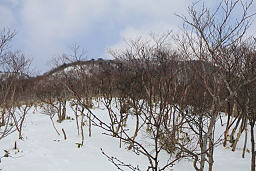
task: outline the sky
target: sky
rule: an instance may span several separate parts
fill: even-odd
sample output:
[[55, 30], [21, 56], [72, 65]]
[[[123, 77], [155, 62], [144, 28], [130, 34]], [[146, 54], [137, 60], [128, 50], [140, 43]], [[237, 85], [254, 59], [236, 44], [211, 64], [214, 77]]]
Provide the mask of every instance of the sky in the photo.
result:
[[[12, 43], [13, 48], [21, 50], [27, 56], [33, 59], [32, 67], [39, 72], [44, 72], [51, 68], [51, 63], [52, 59], [64, 53], [70, 53], [70, 48], [74, 43], [79, 45], [87, 51], [87, 59], [108, 58], [107, 49], [116, 48], [120, 47], [124, 44], [124, 40], [134, 39], [139, 36], [145, 36], [152, 32], [157, 33], [162, 33], [173, 30], [179, 30], [182, 23], [180, 19], [174, 14], [185, 14], [187, 6], [191, 4], [192, 0], [104, 0], [0, 0], [0, 28], [7, 27], [16, 31], [17, 34]], [[213, 0], [208, 0], [207, 4], [214, 5]]]

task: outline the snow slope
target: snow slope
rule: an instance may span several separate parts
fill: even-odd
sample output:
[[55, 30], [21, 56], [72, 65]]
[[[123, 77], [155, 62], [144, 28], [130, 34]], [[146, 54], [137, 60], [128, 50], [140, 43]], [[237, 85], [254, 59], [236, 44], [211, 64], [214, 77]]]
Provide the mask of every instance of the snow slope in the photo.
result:
[[[4, 150], [8, 150], [10, 157], [2, 157], [0, 165], [0, 170], [7, 171], [87, 171], [113, 171], [117, 170], [113, 164], [102, 154], [100, 149], [102, 148], [108, 155], [117, 157], [121, 160], [134, 165], [139, 165], [142, 170], [146, 170], [148, 163], [147, 159], [141, 155], [137, 155], [131, 151], [126, 150], [123, 144], [123, 148], [119, 148], [119, 140], [102, 134], [103, 131], [98, 128], [93, 127], [92, 137], [88, 137], [88, 127], [85, 127], [85, 145], [79, 149], [76, 143], [80, 143], [81, 139], [77, 134], [76, 125], [74, 120], [66, 120], [61, 123], [56, 123], [57, 128], [61, 134], [59, 137], [52, 126], [49, 116], [41, 114], [37, 110], [34, 114], [32, 108], [26, 118], [23, 134], [24, 140], [18, 140], [18, 134], [14, 133], [5, 138], [0, 141], [0, 157], [5, 154]], [[230, 149], [225, 149], [220, 145], [215, 152], [215, 161], [214, 170], [221, 171], [237, 171], [250, 170], [250, 155], [248, 152], [245, 159], [241, 159], [241, 151], [232, 152]], [[193, 170], [192, 161], [181, 161], [174, 166], [173, 169], [179, 171], [189, 171]], [[97, 109], [93, 112], [106, 118], [106, 111]], [[64, 140], [61, 130], [63, 128], [67, 135], [67, 140]], [[162, 159], [168, 157], [168, 153], [160, 155]], [[17, 144], [18, 150], [13, 149], [15, 140]], [[69, 108], [67, 114], [73, 117], [71, 110]]]

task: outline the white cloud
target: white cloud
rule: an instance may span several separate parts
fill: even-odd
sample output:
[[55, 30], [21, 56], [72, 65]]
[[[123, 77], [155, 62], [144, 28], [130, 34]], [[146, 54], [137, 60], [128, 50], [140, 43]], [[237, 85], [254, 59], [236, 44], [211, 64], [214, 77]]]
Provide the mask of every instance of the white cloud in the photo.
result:
[[[43, 65], [53, 56], [59, 53], [63, 53], [69, 45], [70, 45], [78, 40], [91, 43], [93, 46], [98, 44], [101, 49], [105, 48], [123, 48], [126, 46], [124, 40], [135, 39], [140, 36], [150, 40], [149, 34], [153, 32], [158, 33], [164, 33], [170, 30], [178, 31], [178, 26], [181, 20], [173, 14], [186, 14], [186, 9], [194, 0], [116, 0], [0, 0], [0, 26], [17, 26], [16, 30], [18, 34], [16, 38], [17, 43], [26, 54], [35, 58], [35, 61], [39, 67]], [[205, 0], [207, 6], [216, 5], [215, 1], [209, 2]], [[101, 36], [111, 40], [105, 41]], [[106, 56], [103, 51], [97, 53], [104, 53], [102, 56]], [[95, 30], [100, 31], [99, 35]], [[95, 36], [91, 34], [98, 34]]]
[[11, 7], [14, 7], [18, 5], [20, 1], [21, 0], [1, 0], [1, 3], [5, 4], [3, 3], [11, 5]]
[[14, 6], [17, 6], [19, 4], [19, 0], [5, 0], [11, 3], [13, 7]]
[[[138, 39], [142, 40], [143, 41], [148, 42], [152, 41], [152, 34], [163, 33], [167, 33], [170, 29], [170, 27], [164, 27], [153, 26], [149, 27], [145, 27], [137, 28], [129, 27], [125, 29], [120, 32], [120, 40], [106, 49], [106, 51], [111, 50], [123, 50], [127, 48], [128, 46], [129, 41], [134, 41]], [[108, 54], [107, 55], [109, 58]]]
[[38, 58], [49, 58], [44, 61], [48, 61], [50, 57], [54, 56], [58, 53], [63, 53], [63, 49], [74, 42], [73, 37], [77, 36], [83, 32], [83, 35], [89, 34], [92, 27], [94, 21], [101, 17], [104, 13], [105, 9], [107, 6], [105, 0], [100, 0], [96, 1], [92, 0], [34, 0], [23, 0], [22, 6], [20, 12], [21, 25], [21, 30], [22, 38], [19, 40], [31, 55], [34, 56], [36, 62], [44, 60]]
[[119, 2], [121, 7], [126, 10], [131, 12], [138, 12], [136, 13], [151, 15], [152, 17], [165, 18], [165, 17], [168, 18], [175, 13], [182, 12], [184, 11], [184, 4], [187, 4], [185, 3], [190, 1], [188, 0], [160, 0], [156, 2], [155, 0], [144, 0], [136, 1], [120, 0]]
[[154, 0], [147, 0], [133, 1], [123, 0], [117, 1], [113, 0], [109, 1], [101, 0], [60, 0], [23, 0], [22, 11], [21, 11], [23, 26], [24, 24], [27, 34], [28, 32], [27, 39], [32, 39], [31, 44], [38, 43], [48, 45], [55, 44], [71, 38], [80, 32], [83, 32], [89, 34], [94, 23], [98, 20], [107, 16], [109, 18], [119, 18], [119, 22], [127, 22], [126, 19], [137, 14], [137, 18], [129, 18], [132, 20], [139, 19], [143, 21], [145, 16], [145, 18], [152, 18], [152, 22], [159, 22], [154, 24], [156, 25], [162, 22], [172, 23], [174, 13], [182, 9], [182, 5], [185, 0], [176, 1], [162, 0], [157, 2]]
[[[178, 25], [181, 21], [175, 14], [184, 14], [186, 10], [187, 5], [191, 3], [191, 0], [160, 0], [156, 2], [155, 0], [146, 0], [134, 1], [120, 0], [118, 5], [119, 9], [117, 12], [124, 20], [130, 17], [130, 16], [134, 17], [135, 16], [134, 20], [138, 20], [140, 21], [133, 25], [127, 25], [124, 29], [120, 30], [120, 40], [116, 42], [111, 46], [106, 48], [106, 52], [110, 49], [114, 50], [119, 49], [124, 49], [128, 46], [126, 41], [132, 40], [136, 40], [137, 38], [141, 38], [147, 40], [153, 39], [150, 35], [151, 33], [160, 34], [166, 33], [170, 31], [179, 32]], [[148, 20], [145, 24], [144, 20]], [[107, 57], [111, 57], [108, 55], [107, 53]]]
[[[156, 41], [164, 35], [166, 35], [170, 33], [172, 34], [176, 34], [181, 32], [177, 25], [172, 24], [174, 23], [162, 22], [158, 22], [160, 23], [149, 23], [152, 25], [147, 25], [139, 27], [128, 27], [123, 30], [120, 31], [120, 40], [109, 47], [106, 48], [105, 53], [105, 54], [101, 56], [105, 56], [108, 58], [112, 58], [111, 54], [108, 54], [109, 51], [120, 51], [124, 50], [129, 47], [129, 42], [131, 41], [135, 41], [140, 40], [152, 44], [150, 45], [154, 45]], [[168, 42], [170, 46], [174, 48], [175, 44], [172, 39], [170, 35], [166, 41], [167, 44]]]
[[12, 12], [8, 7], [4, 6], [1, 6], [0, 4], [0, 28], [6, 27], [10, 27], [14, 21], [14, 17]]
[[40, 41], [37, 43], [44, 43], [49, 45], [57, 43], [67, 39], [72, 38], [75, 34], [84, 30], [84, 32], [89, 31], [90, 26], [90, 22], [91, 22], [100, 15], [100, 13], [92, 10], [98, 8], [98, 10], [103, 11], [102, 6], [95, 6], [97, 5], [94, 1], [72, 0], [54, 0], [56, 1], [48, 0], [24, 0], [22, 12], [23, 23], [28, 31], [29, 32], [28, 39], [37, 39]]
[[[84, 41], [91, 42], [86, 38], [93, 32], [96, 27], [102, 27], [103, 32], [104, 26], [112, 28], [116, 32], [114, 33], [109, 29], [111, 35], [116, 34], [120, 36], [120, 41], [114, 42], [112, 47], [117, 46], [122, 43], [122, 39], [129, 39], [134, 38], [138, 35], [147, 35], [144, 33], [157, 32], [165, 32], [171, 28], [175, 28], [178, 19], [173, 13], [183, 13], [186, 7], [185, 4], [191, 0], [160, 0], [158, 1], [152, 0], [73, 0], [11, 0], [13, 5], [16, 4], [17, 8], [16, 14], [18, 17], [16, 22], [19, 24], [18, 33], [18, 40], [23, 49], [26, 53], [35, 58], [36, 64], [38, 61], [47, 61], [50, 57], [62, 52], [69, 45], [76, 41], [75, 38], [83, 36]], [[108, 34], [106, 31], [102, 34]], [[47, 60], [41, 58], [48, 58]]]

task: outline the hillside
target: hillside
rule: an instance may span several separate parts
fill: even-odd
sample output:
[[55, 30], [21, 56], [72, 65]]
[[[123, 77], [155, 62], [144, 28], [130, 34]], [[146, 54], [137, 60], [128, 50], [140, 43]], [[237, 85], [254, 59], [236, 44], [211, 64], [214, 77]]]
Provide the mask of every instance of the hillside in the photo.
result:
[[[81, 137], [78, 136], [75, 127], [76, 127], [75, 120], [67, 120], [62, 123], [55, 122], [57, 129], [60, 131], [61, 135], [57, 135], [51, 123], [48, 115], [42, 114], [40, 109], [31, 108], [27, 116], [24, 126], [23, 140], [19, 140], [17, 137], [17, 132], [12, 134], [4, 139], [0, 141], [0, 156], [4, 156], [8, 151], [8, 157], [1, 157], [0, 169], [3, 171], [25, 171], [29, 170], [46, 171], [44, 170], [53, 171], [81, 171], [85, 170], [98, 171], [104, 170], [113, 171], [118, 169], [102, 154], [101, 149], [106, 153], [111, 156], [117, 157], [124, 162], [139, 166], [141, 170], [146, 170], [148, 163], [147, 158], [142, 155], [137, 155], [131, 150], [127, 150], [127, 146], [124, 142], [121, 149], [119, 146], [119, 140], [103, 134], [105, 131], [96, 127], [92, 127], [92, 136], [88, 137], [88, 126], [84, 126], [85, 136], [85, 144], [79, 149], [77, 144], [81, 142]], [[216, 148], [215, 157], [215, 163], [214, 170], [223, 171], [234, 171], [249, 170], [250, 166], [249, 153], [246, 153], [246, 159], [241, 159], [241, 150], [242, 144], [240, 144], [237, 151], [233, 152], [227, 148], [223, 148], [221, 145]], [[192, 160], [183, 161], [183, 160], [174, 165], [173, 169], [176, 171], [192, 171]], [[100, 109], [95, 109], [96, 115], [103, 117], [103, 119], [108, 120], [107, 116], [107, 112], [103, 104], [100, 104]], [[147, 133], [143, 133], [138, 136], [149, 147], [150, 139], [146, 139]], [[160, 161], [165, 161], [165, 159], [169, 157], [168, 153], [163, 152], [161, 155]], [[72, 114], [72, 110], [69, 106], [67, 112], [71, 118], [76, 117]], [[129, 127], [134, 127], [133, 122], [135, 118], [130, 118]], [[65, 141], [61, 129], [65, 130], [67, 137]], [[222, 129], [219, 121], [217, 129]], [[17, 145], [17, 149], [13, 149], [15, 141]], [[125, 170], [130, 170], [126, 168]]]

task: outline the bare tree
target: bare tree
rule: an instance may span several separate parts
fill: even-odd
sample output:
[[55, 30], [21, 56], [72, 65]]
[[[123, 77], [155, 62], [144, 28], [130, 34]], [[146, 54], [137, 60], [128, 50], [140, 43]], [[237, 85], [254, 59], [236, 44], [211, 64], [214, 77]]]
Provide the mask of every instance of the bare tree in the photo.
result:
[[15, 130], [14, 127], [19, 133], [19, 138], [22, 139], [22, 129], [24, 120], [28, 110], [26, 106], [21, 115], [17, 113], [16, 109], [21, 106], [21, 103], [27, 104], [28, 100], [27, 98], [24, 98], [23, 80], [28, 78], [29, 68], [31, 60], [27, 58], [20, 52], [16, 52], [8, 51], [8, 45], [9, 41], [13, 38], [15, 34], [8, 31], [3, 31], [1, 37], [1, 66], [4, 72], [1, 73], [1, 105], [2, 109], [1, 121], [1, 125], [5, 127], [3, 132], [1, 132], [1, 139], [7, 135]]
[[[200, 60], [202, 69], [198, 73], [204, 88], [206, 89], [206, 93], [211, 95], [212, 101], [212, 106], [210, 112], [210, 121], [206, 132], [202, 140], [204, 144], [201, 148], [202, 152], [207, 150], [207, 145], [209, 142], [209, 147], [212, 143], [211, 138], [214, 133], [214, 128], [219, 112], [227, 101], [229, 106], [236, 103], [231, 103], [240, 88], [245, 84], [254, 80], [248, 80], [244, 83], [234, 84], [238, 76], [236, 73], [238, 68], [236, 68], [238, 56], [231, 56], [230, 54], [235, 55], [228, 50], [233, 50], [233, 47], [238, 47], [245, 39], [246, 32], [251, 22], [252, 17], [254, 14], [249, 12], [250, 8], [253, 4], [253, 0], [248, 1], [238, 0], [225, 0], [219, 4], [215, 10], [210, 10], [203, 4], [201, 8], [199, 7], [200, 3], [199, 1], [188, 8], [188, 17], [178, 15], [184, 22], [184, 36], [178, 40], [180, 40], [179, 47], [186, 60], [189, 59]], [[225, 135], [226, 140], [228, 130], [230, 127], [231, 110], [229, 108], [229, 113]], [[215, 71], [210, 75], [207, 69], [205, 63], [209, 63], [209, 65], [215, 68]], [[200, 170], [203, 170], [206, 155], [204, 153], [201, 157]], [[210, 159], [209, 166], [209, 170], [212, 170], [213, 164], [213, 158]], [[240, 11], [240, 13], [235, 13], [236, 9]], [[208, 152], [213, 151], [210, 147]], [[251, 167], [253, 171], [255, 168]]]
[[[164, 170], [174, 165], [176, 161], [188, 156], [176, 143], [178, 142], [188, 149], [189, 141], [184, 141], [186, 135], [178, 132], [184, 124], [184, 120], [182, 115], [176, 116], [177, 112], [171, 107], [175, 104], [174, 97], [178, 91], [171, 86], [178, 83], [178, 79], [173, 78], [180, 70], [169, 67], [170, 63], [174, 67], [177, 63], [172, 61], [178, 56], [173, 52], [168, 50], [162, 46], [149, 46], [145, 43], [139, 42], [140, 44], [135, 43], [132, 51], [126, 51], [118, 56], [118, 61], [113, 63], [104, 61], [98, 63], [93, 75], [99, 81], [94, 85], [99, 85], [99, 93], [108, 112], [108, 120], [104, 120], [100, 117], [93, 113], [87, 101], [82, 100], [93, 91], [82, 91], [89, 92], [89, 94], [82, 94], [81, 87], [87, 87], [93, 79], [87, 71], [87, 80], [79, 78], [85, 83], [79, 82], [80, 88], [72, 84], [73, 80], [65, 83], [69, 91], [72, 92], [77, 101], [91, 116], [89, 119], [94, 125], [103, 129], [106, 135], [112, 136], [120, 140], [120, 143], [129, 144], [128, 148], [133, 150], [134, 152], [142, 154], [148, 159], [149, 163], [148, 170]], [[147, 133], [149, 137], [148, 141], [152, 145], [148, 146], [142, 142], [141, 138], [135, 138], [146, 130], [146, 122], [149, 126], [151, 130]], [[169, 151], [170, 157], [164, 165], [160, 164], [159, 156], [164, 150]], [[134, 133], [130, 131], [125, 123], [130, 124], [128, 116], [132, 117], [136, 116], [135, 123]], [[124, 166], [120, 160], [112, 160], [116, 166]], [[182, 88], [179, 93], [184, 93]], [[172, 158], [172, 154], [177, 154]], [[137, 168], [131, 166], [130, 168]], [[180, 137], [179, 141], [176, 140]]]

